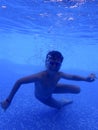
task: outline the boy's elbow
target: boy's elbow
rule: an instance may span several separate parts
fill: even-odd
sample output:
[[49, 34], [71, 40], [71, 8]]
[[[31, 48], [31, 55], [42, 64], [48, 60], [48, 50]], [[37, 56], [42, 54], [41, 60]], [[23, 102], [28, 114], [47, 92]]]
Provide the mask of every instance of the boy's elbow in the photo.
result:
[[20, 86], [20, 85], [24, 84], [23, 83], [20, 79], [16, 81], [16, 84]]

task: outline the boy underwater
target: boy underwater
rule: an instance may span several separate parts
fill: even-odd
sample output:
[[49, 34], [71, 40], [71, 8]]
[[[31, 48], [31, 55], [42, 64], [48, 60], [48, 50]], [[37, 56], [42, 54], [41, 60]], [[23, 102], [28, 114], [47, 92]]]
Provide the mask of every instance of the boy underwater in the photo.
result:
[[72, 100], [66, 100], [65, 98], [65, 101], [59, 101], [53, 98], [52, 94], [64, 94], [69, 93], [76, 94], [80, 93], [80, 87], [74, 85], [66, 84], [62, 84], [57, 82], [61, 79], [69, 80], [80, 81], [92, 82], [95, 81], [95, 77], [96, 78], [94, 74], [91, 74], [87, 77], [83, 77], [76, 75], [67, 74], [60, 71], [59, 70], [64, 59], [62, 55], [59, 51], [51, 51], [46, 55], [45, 66], [46, 66], [46, 70], [43, 71], [35, 74], [33, 74], [29, 76], [21, 78], [15, 82], [15, 83], [9, 95], [5, 100], [1, 102], [1, 107], [5, 110], [9, 107], [13, 98], [17, 91], [20, 87], [21, 85], [30, 83], [34, 83], [35, 87], [35, 97], [44, 104], [49, 106], [55, 108], [59, 109], [62, 108], [62, 107], [72, 103]]

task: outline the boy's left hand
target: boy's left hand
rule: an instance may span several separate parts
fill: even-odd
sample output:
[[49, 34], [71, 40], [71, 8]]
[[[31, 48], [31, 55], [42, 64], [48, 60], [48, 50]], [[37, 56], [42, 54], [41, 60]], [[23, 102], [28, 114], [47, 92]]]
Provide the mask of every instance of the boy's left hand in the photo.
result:
[[92, 73], [86, 78], [87, 83], [88, 82], [92, 82], [95, 81], [96, 75]]

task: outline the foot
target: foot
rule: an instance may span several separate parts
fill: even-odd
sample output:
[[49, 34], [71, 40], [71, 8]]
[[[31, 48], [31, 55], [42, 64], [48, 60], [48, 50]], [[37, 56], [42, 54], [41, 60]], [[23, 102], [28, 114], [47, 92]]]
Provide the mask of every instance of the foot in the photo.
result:
[[70, 104], [73, 103], [73, 100], [66, 100], [68, 99], [61, 101], [61, 105], [59, 109], [60, 109], [65, 106]]

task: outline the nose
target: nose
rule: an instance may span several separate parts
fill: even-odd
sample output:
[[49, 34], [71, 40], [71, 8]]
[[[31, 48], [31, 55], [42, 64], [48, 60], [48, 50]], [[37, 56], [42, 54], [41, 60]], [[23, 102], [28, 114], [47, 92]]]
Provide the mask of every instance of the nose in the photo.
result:
[[52, 66], [55, 67], [56, 67], [56, 64], [54, 62]]

